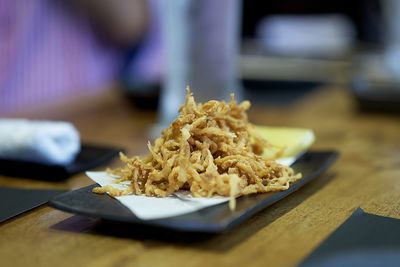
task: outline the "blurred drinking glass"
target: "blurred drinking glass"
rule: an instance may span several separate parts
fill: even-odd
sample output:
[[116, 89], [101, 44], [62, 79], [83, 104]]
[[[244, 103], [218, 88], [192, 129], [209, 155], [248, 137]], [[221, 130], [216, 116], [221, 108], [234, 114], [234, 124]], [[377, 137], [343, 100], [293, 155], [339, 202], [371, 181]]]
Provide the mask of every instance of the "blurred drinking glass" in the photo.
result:
[[400, 1], [396, 0], [384, 0], [384, 12], [386, 20], [387, 32], [386, 40], [385, 57], [385, 62], [387, 65], [391, 75], [398, 83], [400, 80]]
[[241, 90], [237, 73], [237, 64], [239, 45], [239, 33], [241, 0], [172, 0], [170, 1], [162, 1], [162, 22], [166, 45], [166, 75], [161, 95], [159, 111], [159, 123], [163, 126], [168, 125], [178, 113], [179, 106], [183, 104], [186, 86], [190, 86], [196, 100], [202, 102], [212, 99], [221, 100], [228, 100], [230, 93], [234, 93], [237, 99], [241, 99]]

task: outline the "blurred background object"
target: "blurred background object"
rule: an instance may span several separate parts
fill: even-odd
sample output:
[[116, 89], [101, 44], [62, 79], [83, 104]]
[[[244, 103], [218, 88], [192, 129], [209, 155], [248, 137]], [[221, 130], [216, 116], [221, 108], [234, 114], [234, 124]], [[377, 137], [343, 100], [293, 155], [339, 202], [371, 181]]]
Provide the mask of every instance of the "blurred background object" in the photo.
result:
[[400, 2], [395, 0], [385, 0], [384, 12], [387, 23], [387, 30], [385, 48], [385, 62], [390, 72], [396, 81], [400, 83], [400, 16]]
[[275, 15], [263, 19], [259, 24], [256, 31], [256, 36], [260, 44], [264, 48], [272, 53], [285, 56], [322, 57], [337, 57], [349, 52], [355, 42], [354, 29], [350, 21], [342, 15]]
[[310, 0], [298, 1], [286, 0], [284, 1], [262, 2], [249, 1], [244, 4], [243, 17], [243, 41], [240, 65], [240, 70], [248, 98], [257, 103], [266, 103], [270, 105], [282, 105], [289, 104], [307, 94], [322, 84], [332, 84], [347, 85], [351, 79], [352, 56], [361, 48], [378, 46], [382, 39], [381, 32], [381, 14], [379, 1], [316, 1]]
[[240, 0], [205, 0], [201, 1], [191, 0], [175, 0], [164, 3], [163, 21], [166, 44], [166, 67], [164, 84], [161, 96], [159, 115], [161, 124], [167, 125], [178, 115], [178, 109], [184, 101], [186, 86], [190, 86], [196, 100], [200, 102], [204, 102], [213, 99], [228, 101], [230, 93], [235, 93], [236, 97], [240, 97], [241, 92], [236, 69], [236, 65], [239, 52], [239, 48]]
[[353, 75], [351, 88], [356, 98], [361, 109], [367, 111], [400, 112], [400, 1], [385, 0], [380, 3], [382, 3], [382, 14], [384, 18], [384, 28], [382, 32], [383, 40], [380, 47], [378, 49], [363, 51], [354, 56], [353, 65]]
[[399, 78], [400, 54], [398, 46], [400, 22], [400, 2], [388, 0], [365, 1], [361, 0], [347, 1], [315, 1], [311, 0], [297, 1], [286, 0], [277, 2], [257, 3], [249, 1], [244, 5], [243, 28], [243, 42], [240, 71], [250, 99], [272, 105], [290, 103], [323, 84], [336, 84], [350, 88], [360, 107], [365, 110], [386, 111], [398, 111], [400, 106], [400, 93]]

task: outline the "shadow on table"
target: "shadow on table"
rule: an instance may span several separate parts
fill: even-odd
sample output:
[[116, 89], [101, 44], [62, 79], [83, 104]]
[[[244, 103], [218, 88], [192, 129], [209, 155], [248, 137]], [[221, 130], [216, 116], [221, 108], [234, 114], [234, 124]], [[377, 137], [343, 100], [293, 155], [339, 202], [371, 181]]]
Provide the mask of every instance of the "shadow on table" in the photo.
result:
[[335, 177], [335, 173], [328, 173], [311, 182], [306, 186], [298, 191], [252, 217], [248, 220], [232, 230], [221, 234], [215, 234], [193, 233], [173, 231], [150, 226], [125, 223], [119, 223], [75, 215], [52, 226], [51, 228], [56, 230], [97, 235], [104, 235], [150, 242], [148, 245], [154, 246], [161, 245], [166, 242], [179, 246], [191, 246], [199, 249], [219, 251], [225, 251], [234, 247], [256, 233], [261, 229], [273, 222], [290, 211], [316, 192], [324, 187]]

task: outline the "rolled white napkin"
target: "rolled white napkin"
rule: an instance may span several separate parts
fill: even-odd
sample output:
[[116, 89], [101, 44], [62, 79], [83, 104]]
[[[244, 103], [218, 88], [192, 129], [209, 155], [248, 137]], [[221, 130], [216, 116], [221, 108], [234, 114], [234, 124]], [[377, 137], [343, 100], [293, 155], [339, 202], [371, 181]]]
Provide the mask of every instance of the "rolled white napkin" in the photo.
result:
[[73, 161], [80, 150], [80, 140], [79, 133], [71, 123], [54, 121], [36, 121], [21, 119], [0, 119], [0, 158], [5, 159], [21, 160], [49, 164], [66, 165]]

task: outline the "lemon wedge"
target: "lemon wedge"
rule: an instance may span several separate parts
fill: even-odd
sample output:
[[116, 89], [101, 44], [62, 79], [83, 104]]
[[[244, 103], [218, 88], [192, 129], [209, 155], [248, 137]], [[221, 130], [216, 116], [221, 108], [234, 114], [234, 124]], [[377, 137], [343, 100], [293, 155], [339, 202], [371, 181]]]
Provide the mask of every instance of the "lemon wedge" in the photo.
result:
[[[264, 138], [270, 143], [284, 150], [280, 157], [283, 158], [296, 157], [301, 154], [308, 150], [315, 140], [314, 132], [310, 129], [301, 128], [281, 127], [256, 126], [256, 132]], [[267, 151], [265, 156], [267, 156], [268, 151]]]

